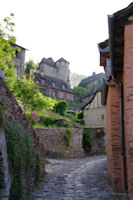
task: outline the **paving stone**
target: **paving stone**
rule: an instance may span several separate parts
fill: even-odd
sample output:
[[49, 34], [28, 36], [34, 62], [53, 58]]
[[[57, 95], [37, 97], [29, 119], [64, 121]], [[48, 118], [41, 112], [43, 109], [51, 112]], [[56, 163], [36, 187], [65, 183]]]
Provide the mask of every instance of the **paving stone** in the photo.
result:
[[94, 156], [92, 157], [86, 157], [78, 159], [60, 159], [62, 160], [54, 159], [48, 159], [48, 163], [46, 167], [46, 171], [51, 173], [47, 174], [45, 178], [35, 190], [32, 197], [32, 200], [128, 200], [127, 194], [119, 193], [114, 193], [113, 189], [109, 183], [107, 174], [106, 157], [104, 156]]

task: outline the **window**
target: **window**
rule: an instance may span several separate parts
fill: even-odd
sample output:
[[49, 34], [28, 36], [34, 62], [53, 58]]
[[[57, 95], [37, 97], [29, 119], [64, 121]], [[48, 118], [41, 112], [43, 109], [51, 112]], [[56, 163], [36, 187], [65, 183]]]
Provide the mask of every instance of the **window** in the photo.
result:
[[41, 80], [42, 84], [44, 84], [44, 80], [43, 79]]
[[62, 83], [62, 88], [65, 89], [65, 85], [63, 84]]
[[52, 86], [55, 86], [55, 82], [52, 82]]
[[67, 93], [64, 92], [63, 94], [63, 98], [66, 99], [67, 99]]
[[52, 96], [56, 97], [57, 96], [57, 92], [55, 91], [53, 91], [52, 94]]
[[20, 52], [16, 50], [16, 58], [20, 58]]
[[102, 113], [101, 118], [103, 121], [104, 119], [104, 115]]

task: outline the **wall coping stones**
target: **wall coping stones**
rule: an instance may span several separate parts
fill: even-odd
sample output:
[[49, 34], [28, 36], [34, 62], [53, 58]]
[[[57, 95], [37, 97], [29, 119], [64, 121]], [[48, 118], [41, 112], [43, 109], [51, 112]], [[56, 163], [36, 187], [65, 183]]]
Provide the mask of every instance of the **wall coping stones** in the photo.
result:
[[35, 128], [35, 131], [40, 143], [40, 145], [44, 145], [45, 147], [46, 153], [49, 158], [59, 158], [59, 157], [63, 158], [67, 158], [82, 157], [84, 154], [84, 152], [82, 148], [82, 141], [83, 137], [82, 132], [82, 127], [76, 123], [74, 123], [71, 128], [73, 132], [72, 136], [71, 137], [71, 146], [69, 147], [68, 148], [67, 143], [64, 137], [67, 129], [60, 128], [54, 129], [56, 128], [42, 128], [44, 129]]

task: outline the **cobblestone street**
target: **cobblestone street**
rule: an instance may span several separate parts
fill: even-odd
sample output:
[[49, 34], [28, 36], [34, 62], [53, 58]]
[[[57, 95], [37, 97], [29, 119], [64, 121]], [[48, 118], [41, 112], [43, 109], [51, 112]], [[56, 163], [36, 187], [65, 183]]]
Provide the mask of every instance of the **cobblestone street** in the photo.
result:
[[106, 157], [104, 156], [95, 156], [91, 157], [87, 157], [78, 159], [70, 159], [62, 160], [52, 159], [48, 159], [48, 163], [46, 167], [47, 174], [44, 181], [38, 186], [35, 191], [32, 198], [34, 200], [126, 200], [128, 199], [126, 194], [118, 193], [114, 193], [108, 181], [106, 167]]

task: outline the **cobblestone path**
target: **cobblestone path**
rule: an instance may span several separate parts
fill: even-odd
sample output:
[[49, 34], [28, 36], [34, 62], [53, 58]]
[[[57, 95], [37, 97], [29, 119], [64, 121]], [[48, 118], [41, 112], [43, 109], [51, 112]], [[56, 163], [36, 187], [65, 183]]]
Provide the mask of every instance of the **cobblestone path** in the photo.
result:
[[106, 169], [106, 157], [104, 156], [94, 156], [92, 157], [88, 157], [77, 159], [70, 159], [62, 160], [52, 159], [48, 159], [48, 163], [46, 166], [47, 175], [46, 175], [45, 179], [39, 186], [35, 191], [32, 198], [34, 200], [126, 200], [128, 199], [126, 194], [118, 193], [114, 193], [111, 187], [108, 182], [107, 174]]

